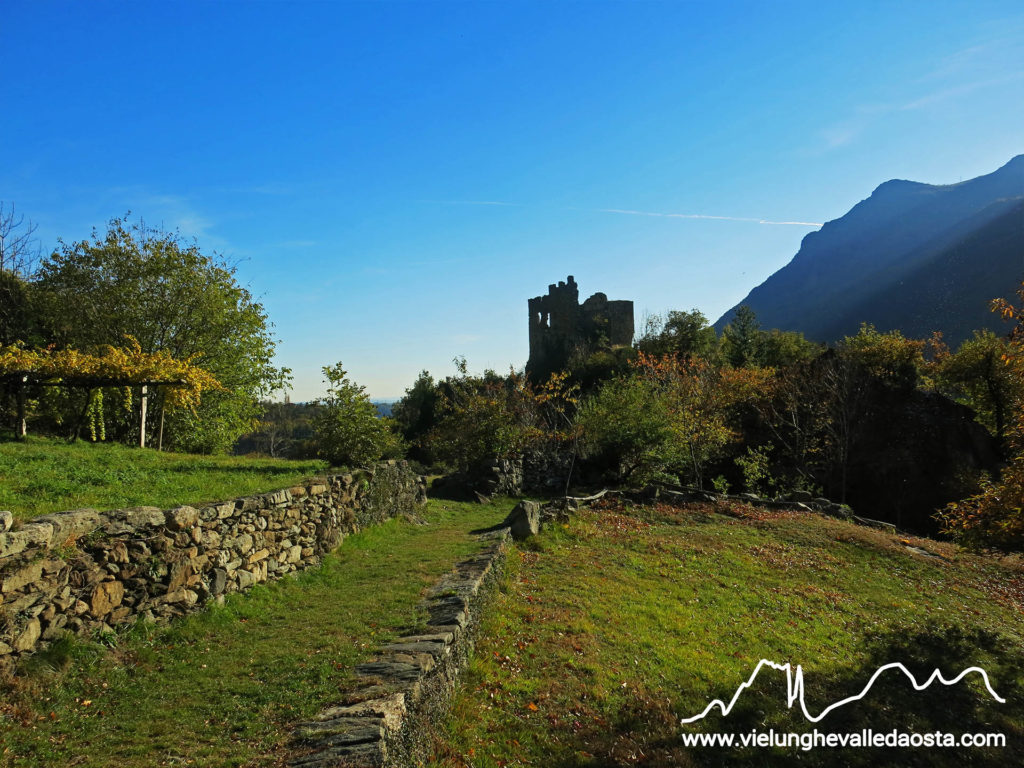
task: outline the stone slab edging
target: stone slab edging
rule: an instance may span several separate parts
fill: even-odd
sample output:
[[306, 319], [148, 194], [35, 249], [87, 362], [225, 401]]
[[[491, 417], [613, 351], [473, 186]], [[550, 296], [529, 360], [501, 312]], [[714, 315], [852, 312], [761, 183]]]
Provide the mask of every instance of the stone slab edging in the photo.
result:
[[290, 488], [197, 507], [182, 506], [167, 510], [147, 506], [103, 512], [85, 508], [41, 516], [0, 533], [0, 671], [13, 669], [18, 657], [29, 654], [68, 633], [101, 636], [137, 619], [162, 620], [194, 612], [209, 602], [223, 601], [224, 596], [317, 564], [349, 534], [404, 513], [412, 513], [426, 500], [425, 479], [413, 473], [406, 462], [393, 460], [348, 473], [312, 479]]
[[427, 616], [427, 625], [416, 633], [405, 635], [379, 649], [374, 658], [355, 667], [356, 687], [339, 702], [293, 728], [289, 766], [295, 768], [407, 768], [428, 757], [424, 726], [446, 712], [459, 675], [468, 663], [479, 632], [483, 608], [489, 600], [504, 568], [510, 537], [508, 528], [499, 528], [481, 538], [491, 540], [479, 553], [460, 562], [428, 591], [417, 607]]
[[750, 493], [724, 494], [692, 488], [662, 484], [653, 484], [641, 489], [604, 489], [597, 493], [584, 497], [565, 496], [546, 502], [541, 508], [541, 523], [579, 509], [607, 496], [620, 496], [638, 503], [660, 501], [676, 506], [690, 503], [731, 501], [769, 509], [820, 513], [832, 517], [865, 526], [887, 531], [894, 534], [899, 532], [897, 526], [890, 522], [877, 520], [854, 514], [849, 506], [835, 502], [823, 497], [813, 497], [808, 493], [797, 492], [783, 499], [766, 499]]
[[[710, 493], [660, 488], [656, 493], [605, 489], [588, 497], [565, 496], [544, 502], [522, 501], [501, 524], [479, 538], [494, 540], [476, 555], [460, 562], [431, 589], [417, 607], [427, 615], [427, 626], [380, 648], [374, 658], [355, 667], [356, 686], [338, 704], [328, 707], [309, 720], [295, 724], [290, 743], [289, 768], [407, 768], [429, 758], [425, 726], [446, 713], [459, 676], [468, 663], [479, 633], [483, 610], [501, 576], [511, 539], [526, 539], [548, 524], [561, 520], [605, 497], [626, 496], [641, 501], [653, 498], [677, 504], [722, 499]], [[764, 506], [811, 511], [830, 502], [815, 499], [814, 506], [789, 500], [778, 502], [738, 496], [729, 499]]]

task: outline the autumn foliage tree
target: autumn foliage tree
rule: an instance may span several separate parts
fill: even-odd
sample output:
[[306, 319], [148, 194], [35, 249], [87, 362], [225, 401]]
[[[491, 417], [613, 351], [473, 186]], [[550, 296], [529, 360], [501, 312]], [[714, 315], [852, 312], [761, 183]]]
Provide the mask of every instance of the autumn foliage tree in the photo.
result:
[[[999, 479], [984, 479], [980, 493], [962, 501], [948, 505], [942, 516], [945, 529], [964, 543], [972, 546], [1009, 551], [1024, 551], [1024, 284], [1016, 293], [1016, 302], [1000, 298], [993, 302], [992, 309], [1007, 320], [1014, 321], [1015, 325], [1000, 356], [1001, 371], [988, 365], [994, 361], [993, 340], [976, 336], [977, 348], [969, 348], [964, 354], [974, 360], [973, 368], [986, 371], [993, 388], [1002, 386], [1009, 399], [1008, 408], [1011, 414], [1007, 435], [1010, 458]], [[991, 391], [983, 373], [980, 378], [984, 390]]]
[[725, 447], [739, 436], [735, 417], [737, 405], [763, 396], [771, 390], [774, 372], [770, 369], [718, 367], [702, 358], [682, 358], [673, 354], [657, 356], [640, 353], [630, 374], [610, 381], [594, 396], [582, 404], [580, 414], [584, 442], [592, 456], [599, 456], [607, 463], [617, 463], [621, 480], [686, 479], [702, 487], [707, 464], [719, 456]]
[[847, 336], [836, 346], [839, 356], [860, 366], [870, 374], [894, 385], [910, 388], [915, 387], [926, 368], [925, 351], [928, 346], [928, 341], [907, 338], [898, 330], [880, 332], [871, 324], [864, 323], [855, 336]]

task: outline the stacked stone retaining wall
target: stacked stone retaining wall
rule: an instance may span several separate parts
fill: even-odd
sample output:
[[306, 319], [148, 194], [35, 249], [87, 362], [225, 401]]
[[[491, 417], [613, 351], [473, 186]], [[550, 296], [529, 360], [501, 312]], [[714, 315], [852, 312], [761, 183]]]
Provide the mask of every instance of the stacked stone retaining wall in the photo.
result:
[[405, 462], [390, 461], [365, 470], [315, 479], [287, 489], [198, 507], [182, 506], [167, 510], [144, 506], [105, 512], [83, 509], [42, 516], [0, 534], [0, 669], [11, 667], [17, 657], [32, 652], [68, 632], [98, 637], [138, 618], [157, 620], [183, 615], [223, 596], [316, 564], [348, 534], [403, 513], [411, 513], [427, 499], [424, 479], [412, 473]]
[[508, 528], [500, 528], [487, 537], [494, 539], [477, 554], [461, 562], [430, 589], [418, 607], [427, 622], [420, 629], [399, 638], [379, 649], [374, 658], [355, 667], [351, 688], [337, 705], [326, 708], [311, 720], [297, 724], [293, 733], [291, 758], [287, 764], [293, 768], [403, 768], [424, 764], [430, 757], [429, 734], [433, 726], [446, 713], [459, 676], [467, 664], [481, 627], [482, 615], [500, 579], [508, 549]]

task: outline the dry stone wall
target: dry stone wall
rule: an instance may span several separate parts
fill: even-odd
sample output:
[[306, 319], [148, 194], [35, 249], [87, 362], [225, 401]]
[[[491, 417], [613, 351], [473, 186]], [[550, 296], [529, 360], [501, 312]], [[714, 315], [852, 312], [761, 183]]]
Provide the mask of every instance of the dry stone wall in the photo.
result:
[[427, 737], [431, 725], [446, 712], [459, 677], [468, 662], [480, 629], [482, 614], [501, 576], [508, 549], [508, 528], [502, 527], [483, 537], [492, 539], [474, 556], [462, 561], [430, 589], [418, 608], [426, 620], [425, 626], [380, 648], [374, 658], [356, 667], [352, 687], [337, 705], [326, 708], [310, 721], [298, 723], [294, 729], [289, 764], [292, 768], [401, 768], [424, 764], [431, 756]]
[[300, 486], [200, 507], [182, 506], [167, 511], [145, 506], [106, 512], [83, 509], [43, 516], [0, 534], [0, 667], [10, 667], [18, 656], [29, 653], [69, 632], [92, 636], [115, 631], [114, 627], [141, 618], [156, 620], [187, 614], [210, 601], [223, 601], [223, 596], [316, 564], [348, 534], [403, 513], [410, 513], [426, 500], [425, 479], [412, 473], [405, 462], [390, 461], [366, 470], [314, 479]]

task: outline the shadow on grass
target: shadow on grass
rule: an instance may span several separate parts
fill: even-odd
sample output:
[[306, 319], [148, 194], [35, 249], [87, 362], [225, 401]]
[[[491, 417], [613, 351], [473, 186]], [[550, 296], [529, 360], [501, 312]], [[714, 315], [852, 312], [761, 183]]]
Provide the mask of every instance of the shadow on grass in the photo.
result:
[[[992, 699], [975, 673], [951, 687], [938, 683], [917, 692], [899, 669], [884, 672], [864, 698], [834, 710], [816, 725], [806, 721], [795, 702], [793, 710], [787, 710], [785, 672], [763, 669], [754, 685], [743, 693], [727, 718], [716, 709], [703, 720], [683, 727], [665, 703], [637, 700], [624, 708], [607, 728], [576, 734], [578, 756], [549, 764], [554, 768], [611, 768], [621, 766], [733, 766], [770, 768], [792, 766], [867, 768], [877, 766], [997, 767], [1016, 764], [1024, 739], [1024, 688], [1021, 677], [1022, 650], [1007, 638], [979, 630], [966, 631], [957, 626], [932, 625], [913, 631], [892, 631], [869, 638], [867, 659], [856, 666], [806, 675], [807, 710], [815, 716], [832, 703], [861, 692], [878, 667], [899, 660], [923, 683], [937, 667], [950, 680], [967, 667], [980, 666], [988, 673], [993, 688], [1007, 703], [1001, 704]], [[736, 734], [767, 733], [772, 728], [778, 733], [858, 734], [867, 729], [886, 735], [892, 732], [930, 734], [939, 731], [959, 737], [963, 734], [1004, 733], [1006, 747], [932, 747], [816, 748], [806, 751], [796, 747], [683, 747], [680, 733]], [[736, 689], [731, 682], [722, 686], [729, 698]]]
[[197, 463], [180, 462], [156, 468], [160, 472], [169, 475], [218, 475], [226, 478], [233, 475], [250, 476], [264, 476], [270, 479], [276, 476], [293, 476], [302, 475], [305, 481], [315, 478], [322, 478], [327, 475], [342, 474], [343, 470], [329, 470], [313, 466], [304, 468], [284, 466], [253, 464], [235, 464]]
[[493, 525], [487, 527], [474, 529], [468, 532], [471, 535], [476, 536], [480, 536], [499, 532], [503, 529], [507, 529], [511, 526], [504, 519], [503, 520]]

